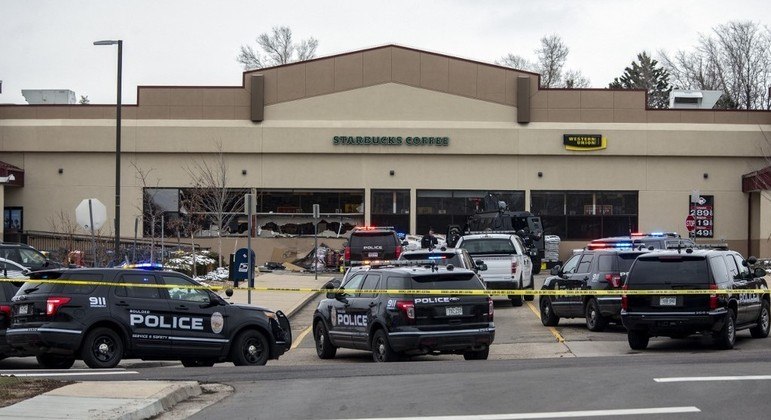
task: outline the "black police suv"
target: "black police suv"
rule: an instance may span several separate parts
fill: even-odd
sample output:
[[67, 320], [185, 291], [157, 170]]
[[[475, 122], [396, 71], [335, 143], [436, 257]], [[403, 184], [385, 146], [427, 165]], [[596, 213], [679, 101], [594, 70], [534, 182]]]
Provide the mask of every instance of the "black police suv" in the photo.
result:
[[377, 260], [394, 260], [398, 258], [402, 251], [402, 245], [395, 231], [392, 227], [358, 227], [351, 232], [349, 240], [344, 249], [344, 266], [349, 267], [357, 262]]
[[[768, 336], [770, 324], [769, 293], [754, 293], [749, 291], [756, 289], [768, 290], [764, 276], [765, 270], [758, 268], [752, 271], [739, 253], [732, 251], [687, 249], [683, 251], [657, 251], [638, 257], [628, 273], [624, 287], [627, 291], [644, 290], [708, 290], [724, 289], [731, 290], [731, 294], [627, 294], [622, 297], [622, 321], [628, 332], [628, 342], [632, 349], [639, 350], [647, 348], [650, 336], [665, 336], [680, 338], [696, 333], [711, 334], [718, 348], [729, 349], [734, 346], [737, 330], [749, 329], [753, 338], [764, 338]], [[750, 262], [756, 260], [751, 256]]]
[[[36, 356], [42, 366], [50, 368], [69, 368], [76, 359], [81, 359], [91, 368], [112, 368], [124, 357], [151, 360], [181, 360], [184, 366], [210, 366], [217, 362], [230, 361], [237, 365], [263, 365], [270, 359], [276, 359], [289, 349], [291, 344], [291, 328], [284, 314], [257, 307], [230, 304], [209, 289], [201, 289], [199, 284], [185, 275], [176, 272], [102, 268], [96, 269], [59, 269], [32, 273], [29, 281], [23, 284], [13, 299], [11, 324], [6, 334], [8, 342], [12, 347]], [[43, 280], [74, 281], [70, 284], [47, 283]]]
[[621, 298], [621, 275], [627, 272], [637, 257], [644, 254], [648, 251], [609, 250], [585, 251], [576, 253], [567, 260], [564, 266], [557, 265], [551, 269], [551, 276], [544, 281], [542, 290], [619, 290], [619, 295], [570, 295], [550, 296], [542, 295], [539, 300], [541, 322], [546, 326], [556, 326], [561, 318], [585, 318], [587, 328], [591, 331], [603, 331], [610, 321], [620, 322]]
[[[320, 302], [313, 316], [313, 332], [318, 356], [323, 359], [333, 358], [340, 347], [371, 351], [376, 362], [388, 362], [397, 360], [404, 356], [441, 353], [462, 354], [466, 360], [487, 359], [495, 333], [493, 318], [493, 301], [488, 295], [432, 294], [428, 290], [474, 290], [485, 291], [484, 285], [473, 271], [449, 267], [399, 267], [362, 269], [352, 272], [344, 281], [341, 287], [328, 293], [326, 298]], [[378, 289], [415, 291], [415, 294], [392, 294], [367, 292]]]

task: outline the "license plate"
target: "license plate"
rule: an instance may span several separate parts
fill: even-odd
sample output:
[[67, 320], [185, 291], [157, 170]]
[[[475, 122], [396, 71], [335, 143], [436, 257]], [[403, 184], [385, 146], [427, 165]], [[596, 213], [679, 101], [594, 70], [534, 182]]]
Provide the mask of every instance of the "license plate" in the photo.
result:
[[378, 253], [376, 252], [370, 252], [369, 254], [368, 252], [368, 257], [373, 258], [374, 258], [378, 257]]
[[458, 316], [463, 315], [463, 308], [461, 307], [447, 307], [446, 310], [446, 316]]
[[662, 306], [676, 306], [677, 301], [677, 297], [660, 297], [659, 300], [659, 305]]
[[19, 308], [18, 314], [20, 315], [24, 315], [28, 314], [29, 305], [21, 305]]

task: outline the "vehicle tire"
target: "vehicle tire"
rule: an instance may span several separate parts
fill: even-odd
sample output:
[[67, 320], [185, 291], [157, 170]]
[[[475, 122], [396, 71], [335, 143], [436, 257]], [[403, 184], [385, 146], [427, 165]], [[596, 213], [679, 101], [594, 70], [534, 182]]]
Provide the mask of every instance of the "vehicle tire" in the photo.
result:
[[327, 329], [323, 322], [324, 321], [317, 321], [314, 327], [313, 333], [317, 356], [322, 359], [331, 359], [335, 357], [337, 348], [332, 345]]
[[521, 295], [510, 295], [508, 296], [512, 302], [512, 306], [517, 307], [519, 307], [523, 305], [523, 296]]
[[534, 274], [538, 274], [541, 272], [541, 268], [542, 262], [540, 258], [537, 258], [532, 261], [533, 265], [532, 273]]
[[736, 333], [736, 326], [735, 324], [736, 316], [733, 310], [729, 309], [726, 315], [724, 324], [720, 331], [714, 333], [713, 338], [716, 346], [720, 349], [732, 349], [735, 343]]
[[465, 360], [487, 360], [489, 355], [489, 347], [488, 347], [483, 350], [475, 351], [466, 351], [463, 355]]
[[266, 364], [269, 358], [269, 350], [267, 338], [260, 332], [256, 330], [245, 330], [238, 335], [234, 343], [231, 356], [234, 365], [239, 366], [261, 366]]
[[[533, 290], [534, 290], [534, 277], [532, 273], [531, 275], [530, 282], [530, 286], [526, 289]], [[525, 295], [524, 298], [525, 301], [533, 301], [534, 299], [534, 295], [532, 294], [528, 295]]]
[[213, 359], [182, 359], [181, 362], [184, 367], [210, 367], [214, 365], [216, 361]]
[[373, 337], [371, 346], [373, 355], [373, 360], [376, 362], [391, 362], [399, 360], [399, 354], [391, 348], [387, 335], [383, 329], [378, 329], [375, 333]]
[[557, 326], [559, 322], [560, 318], [554, 314], [553, 308], [551, 303], [547, 296], [542, 295], [539, 299], [540, 315], [541, 321], [544, 326]]
[[81, 357], [89, 368], [112, 368], [118, 365], [123, 356], [124, 348], [123, 342], [119, 335], [112, 329], [104, 327], [100, 327], [92, 330], [88, 334], [82, 345], [81, 353]]
[[602, 314], [596, 299], [594, 298], [590, 298], [585, 306], [585, 311], [586, 325], [589, 330], [595, 332], [599, 332], [604, 331], [608, 323], [608, 319], [604, 316]]
[[68, 357], [57, 355], [45, 354], [41, 354], [36, 357], [38, 364], [42, 367], [46, 369], [68, 369], [72, 367], [75, 361], [75, 357]]
[[771, 328], [771, 312], [769, 309], [769, 301], [763, 300], [762, 302], [760, 315], [759, 316], [757, 326], [750, 328], [750, 333], [753, 338], [765, 338], [769, 335], [769, 331]]
[[628, 330], [628, 342], [631, 349], [636, 350], [643, 350], [647, 348], [649, 341], [649, 337], [647, 331], [633, 330]]

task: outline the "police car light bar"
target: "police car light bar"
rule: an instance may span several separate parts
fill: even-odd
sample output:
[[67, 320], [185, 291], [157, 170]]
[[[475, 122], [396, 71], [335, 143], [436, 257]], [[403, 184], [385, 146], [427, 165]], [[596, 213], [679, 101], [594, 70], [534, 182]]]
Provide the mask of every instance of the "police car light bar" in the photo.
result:
[[431, 265], [435, 265], [436, 261], [429, 259], [423, 260], [374, 260], [370, 261], [366, 260], [358, 261], [350, 261], [351, 266], [412, 266]]
[[470, 234], [497, 234], [501, 233], [506, 234], [517, 234], [517, 231], [511, 230], [488, 230], [484, 231], [466, 231], [463, 233]]
[[119, 267], [121, 268], [130, 269], [153, 270], [163, 270], [164, 268], [163, 264], [157, 263], [137, 263], [135, 264], [125, 264]]
[[394, 230], [396, 229], [392, 226], [364, 226], [360, 227], [354, 227], [354, 230], [368, 230], [385, 229], [389, 229]]

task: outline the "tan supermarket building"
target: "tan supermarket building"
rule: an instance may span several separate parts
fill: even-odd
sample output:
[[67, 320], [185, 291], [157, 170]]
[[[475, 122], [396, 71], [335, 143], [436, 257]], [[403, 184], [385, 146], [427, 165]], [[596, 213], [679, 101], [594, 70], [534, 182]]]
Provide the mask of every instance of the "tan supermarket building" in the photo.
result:
[[[221, 150], [226, 167], [231, 219], [225, 227], [233, 242], [243, 233], [243, 192], [255, 192], [259, 226], [294, 234], [308, 234], [307, 223], [314, 204], [320, 204], [324, 230], [341, 234], [353, 225], [392, 225], [404, 233], [424, 234], [430, 227], [439, 232], [466, 219], [486, 192], [496, 192], [514, 210], [529, 210], [541, 217], [547, 233], [561, 236], [562, 255], [596, 237], [624, 235], [632, 231], [684, 231], [692, 191], [697, 190], [712, 213], [702, 230], [705, 242], [723, 240], [740, 252], [771, 258], [771, 172], [763, 169], [768, 165], [771, 111], [646, 110], [646, 92], [599, 89], [541, 89], [537, 74], [399, 46], [390, 45], [244, 73], [242, 86], [139, 86], [137, 104], [122, 107], [121, 231], [125, 239], [133, 235], [135, 219], [146, 236], [151, 233], [148, 211], [162, 212], [167, 219], [188, 217], [194, 210], [185, 204], [194, 187], [189, 170], [204, 161], [215, 162]], [[4, 233], [52, 230], [53, 215], [71, 213], [83, 198], [99, 198], [113, 218], [115, 166], [115, 105], [0, 105], [0, 201], [5, 213]]]

